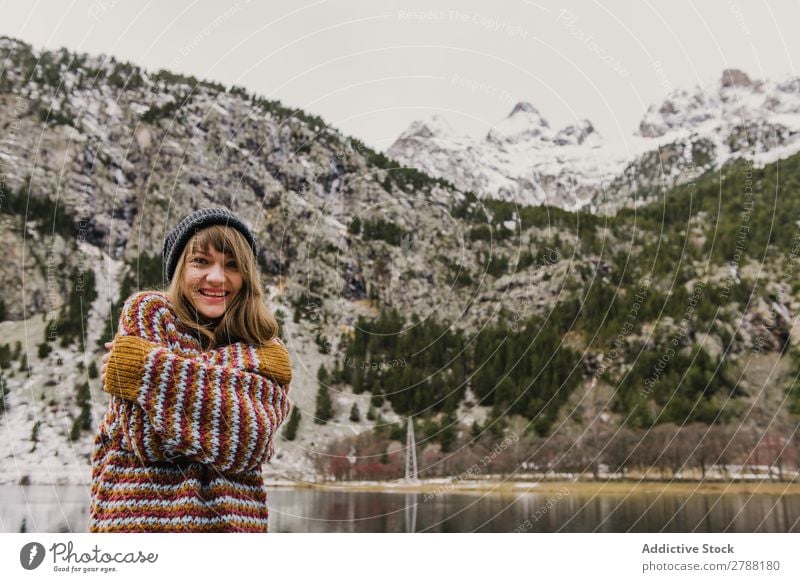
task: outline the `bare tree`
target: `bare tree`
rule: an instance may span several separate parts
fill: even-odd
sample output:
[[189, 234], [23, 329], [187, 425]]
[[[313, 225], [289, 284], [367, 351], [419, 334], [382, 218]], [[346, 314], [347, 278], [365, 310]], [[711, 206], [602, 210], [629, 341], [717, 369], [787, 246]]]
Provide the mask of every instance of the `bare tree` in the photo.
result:
[[606, 459], [609, 466], [609, 470], [616, 473], [620, 471], [625, 478], [626, 471], [630, 466], [636, 464], [636, 457], [634, 453], [638, 443], [641, 439], [641, 435], [628, 428], [623, 426], [616, 431], [611, 438], [606, 455]]
[[710, 432], [713, 427], [708, 425], [697, 423], [693, 423], [680, 429], [681, 439], [688, 450], [687, 452], [688, 456], [687, 461], [690, 466], [699, 467], [701, 471], [701, 478], [705, 479], [709, 464], [714, 462], [713, 456], [710, 444], [712, 440], [710, 437]]

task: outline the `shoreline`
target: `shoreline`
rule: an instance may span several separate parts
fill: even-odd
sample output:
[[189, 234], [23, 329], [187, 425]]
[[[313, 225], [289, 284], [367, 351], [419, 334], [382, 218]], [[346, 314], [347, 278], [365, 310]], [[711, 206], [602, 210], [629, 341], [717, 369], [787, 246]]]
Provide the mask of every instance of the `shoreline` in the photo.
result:
[[800, 482], [744, 481], [701, 481], [522, 481], [496, 480], [475, 481], [436, 479], [416, 482], [332, 482], [318, 483], [286, 480], [276, 481], [265, 481], [265, 485], [270, 488], [327, 490], [334, 491], [432, 494], [477, 493], [507, 495], [516, 495], [528, 493], [539, 493], [543, 494], [564, 493], [587, 495], [665, 494], [753, 494], [780, 495], [800, 495]]

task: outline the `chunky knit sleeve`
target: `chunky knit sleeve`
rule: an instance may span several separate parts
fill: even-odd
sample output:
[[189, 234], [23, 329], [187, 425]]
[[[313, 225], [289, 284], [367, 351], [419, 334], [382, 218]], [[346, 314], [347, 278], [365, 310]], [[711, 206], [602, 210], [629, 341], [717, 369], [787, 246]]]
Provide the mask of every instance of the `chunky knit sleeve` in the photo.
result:
[[[143, 291], [131, 295], [124, 303], [119, 318], [118, 335], [130, 335], [140, 337], [161, 345], [175, 347], [175, 317], [170, 304], [163, 294], [153, 291]], [[182, 456], [170, 447], [153, 428], [147, 416], [139, 405], [112, 394], [110, 407], [116, 412], [125, 447], [135, 454], [142, 465], [177, 460]], [[104, 391], [108, 392], [107, 387], [103, 386]]]
[[292, 371], [287, 351], [280, 338], [276, 337], [260, 350], [262, 365], [260, 370], [252, 367], [254, 360], [247, 357], [250, 346], [242, 341], [216, 348], [207, 352], [203, 352], [200, 357], [206, 363], [236, 368], [246, 371], [262, 373], [282, 385], [288, 385], [292, 378]]
[[[136, 403], [143, 413], [147, 428], [155, 433], [160, 450], [150, 450], [148, 456], [171, 458], [180, 455], [211, 465], [221, 472], [237, 472], [257, 468], [272, 457], [274, 450], [274, 436], [291, 408], [287, 396], [292, 373], [288, 355], [280, 339], [260, 348], [241, 343], [221, 348], [201, 357], [184, 357], [170, 350], [167, 344], [169, 321], [154, 317], [164, 306], [155, 301], [147, 307], [133, 300], [121, 317], [120, 334], [115, 340], [107, 368], [105, 390], [113, 395]], [[152, 438], [142, 444], [155, 442]]]

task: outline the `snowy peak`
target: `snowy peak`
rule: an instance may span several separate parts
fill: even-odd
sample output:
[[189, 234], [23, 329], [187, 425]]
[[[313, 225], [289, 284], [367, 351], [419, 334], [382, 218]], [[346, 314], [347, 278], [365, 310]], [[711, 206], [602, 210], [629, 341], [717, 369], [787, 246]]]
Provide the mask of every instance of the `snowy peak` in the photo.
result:
[[442, 150], [450, 150], [462, 148], [464, 144], [465, 136], [460, 135], [445, 119], [438, 114], [434, 114], [425, 120], [416, 120], [401, 134], [392, 147], [406, 149], [410, 152], [420, 148]]
[[509, 115], [488, 132], [486, 139], [493, 144], [516, 143], [527, 141], [549, 141], [553, 138], [549, 123], [530, 102], [519, 102], [514, 107]]
[[749, 87], [753, 86], [753, 82], [746, 73], [738, 69], [727, 69], [723, 71], [721, 82], [722, 88], [729, 87]]
[[[531, 102], [521, 101], [482, 138], [461, 135], [444, 142], [439, 135], [454, 135], [417, 122], [386, 152], [396, 160], [434, 176], [447, 179], [484, 197], [511, 200], [528, 204], [549, 204], [568, 209], [582, 208], [612, 212], [619, 207], [643, 203], [665, 186], [675, 185], [700, 173], [720, 167], [731, 158], [746, 157], [759, 166], [786, 158], [800, 151], [800, 78], [788, 79], [781, 82], [754, 79], [740, 69], [727, 69], [705, 86], [671, 91], [662, 102], [651, 105], [623, 150], [605, 142], [588, 119], [579, 120], [561, 129], [554, 129]], [[402, 138], [415, 134], [430, 136], [412, 143]], [[440, 119], [435, 128], [446, 124]]]
[[407, 166], [414, 167], [433, 176], [445, 178], [465, 189], [484, 195], [532, 205], [547, 203], [570, 209], [583, 207], [591, 198], [598, 185], [613, 178], [618, 169], [600, 148], [600, 136], [587, 118], [555, 131], [538, 109], [529, 102], [522, 101], [516, 104], [507, 116], [500, 120], [483, 138], [456, 134], [443, 120], [414, 122], [387, 151], [388, 155]]
[[526, 119], [533, 125], [537, 125], [543, 127], [549, 127], [548, 123], [536, 108], [530, 102], [519, 102], [514, 107], [508, 117], [509, 118]]
[[550, 124], [530, 102], [520, 102], [514, 106], [510, 114], [489, 131], [485, 139], [491, 145], [500, 146], [532, 144], [536, 147], [549, 146], [577, 146], [582, 145], [591, 137], [592, 145], [596, 145], [600, 137], [596, 132], [592, 123], [587, 119], [583, 119], [556, 132], [552, 130]]
[[553, 141], [555, 145], [563, 146], [568, 145], [582, 145], [590, 138], [594, 141], [598, 140], [599, 136], [591, 122], [587, 119], [583, 119], [577, 123], [564, 128], [557, 133]]
[[400, 137], [401, 139], [416, 138], [427, 139], [448, 137], [453, 136], [455, 132], [451, 125], [442, 117], [437, 114], [433, 114], [427, 121], [418, 120], [413, 122], [409, 127]]
[[673, 132], [683, 131], [703, 133], [722, 130], [734, 124], [749, 125], [775, 124], [786, 128], [793, 132], [800, 127], [800, 118], [792, 119], [783, 116], [800, 114], [800, 95], [797, 79], [779, 83], [752, 79], [744, 72], [738, 69], [726, 69], [718, 81], [704, 87], [696, 87], [693, 91], [681, 90], [670, 93], [664, 102], [650, 107], [639, 125], [638, 135], [647, 138], [659, 138]]

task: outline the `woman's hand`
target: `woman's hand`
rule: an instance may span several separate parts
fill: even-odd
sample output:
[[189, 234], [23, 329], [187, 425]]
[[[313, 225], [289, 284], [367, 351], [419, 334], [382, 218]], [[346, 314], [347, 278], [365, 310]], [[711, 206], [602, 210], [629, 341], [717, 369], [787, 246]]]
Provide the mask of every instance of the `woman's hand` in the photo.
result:
[[111, 355], [111, 351], [113, 348], [114, 341], [106, 342], [104, 345], [108, 351], [103, 357], [102, 360], [101, 372], [100, 376], [101, 380], [101, 385], [105, 385], [105, 377], [107, 365]]

